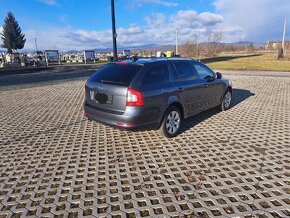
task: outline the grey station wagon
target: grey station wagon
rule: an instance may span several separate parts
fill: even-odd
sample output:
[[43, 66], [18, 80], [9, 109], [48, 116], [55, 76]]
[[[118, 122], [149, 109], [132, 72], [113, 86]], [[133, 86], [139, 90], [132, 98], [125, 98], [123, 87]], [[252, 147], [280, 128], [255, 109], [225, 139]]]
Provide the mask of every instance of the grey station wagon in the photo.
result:
[[222, 74], [214, 72], [205, 65], [193, 59], [192, 58], [174, 58], [141, 59], [134, 61], [126, 61], [110, 63], [103, 66], [86, 81], [85, 88], [84, 114], [89, 120], [93, 120], [114, 126], [130, 129], [138, 128], [154, 129], [158, 129], [163, 136], [169, 137], [173, 137], [177, 135], [180, 129], [182, 119], [195, 115], [201, 112], [220, 105], [221, 110], [226, 110], [230, 107], [232, 96], [232, 87], [230, 81], [222, 78]]

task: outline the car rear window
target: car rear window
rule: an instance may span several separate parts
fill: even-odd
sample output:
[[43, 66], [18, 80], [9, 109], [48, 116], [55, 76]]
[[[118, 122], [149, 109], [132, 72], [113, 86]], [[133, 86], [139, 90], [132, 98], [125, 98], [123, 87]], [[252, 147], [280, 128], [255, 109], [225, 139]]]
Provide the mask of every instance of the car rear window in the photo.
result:
[[118, 64], [112, 63], [104, 66], [100, 69], [91, 77], [90, 81], [99, 83], [103, 83], [116, 85], [125, 86], [129, 86], [134, 77], [142, 67], [142, 66], [138, 65], [128, 64]]

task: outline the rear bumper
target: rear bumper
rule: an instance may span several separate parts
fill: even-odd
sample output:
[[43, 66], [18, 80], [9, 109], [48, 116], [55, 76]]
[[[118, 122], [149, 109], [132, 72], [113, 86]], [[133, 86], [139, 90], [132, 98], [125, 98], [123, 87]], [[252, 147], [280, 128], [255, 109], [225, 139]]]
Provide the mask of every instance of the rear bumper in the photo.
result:
[[104, 124], [116, 127], [121, 128], [132, 130], [137, 129], [154, 129], [158, 128], [159, 124], [157, 121], [151, 122], [153, 121], [146, 121], [146, 117], [143, 114], [142, 108], [138, 107], [127, 107], [125, 113], [121, 114], [114, 114], [99, 110], [98, 109], [84, 103], [84, 114], [89, 120], [93, 120]]

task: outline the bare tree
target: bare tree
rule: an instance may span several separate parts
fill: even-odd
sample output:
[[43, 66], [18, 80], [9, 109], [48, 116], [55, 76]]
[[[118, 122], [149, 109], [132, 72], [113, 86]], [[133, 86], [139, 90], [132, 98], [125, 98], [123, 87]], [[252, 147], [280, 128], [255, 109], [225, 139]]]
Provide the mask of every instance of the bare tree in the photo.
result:
[[194, 55], [194, 49], [195, 47], [193, 41], [190, 39], [188, 39], [182, 46], [181, 44], [180, 51], [181, 55], [191, 57]]
[[199, 53], [200, 47], [199, 49], [200, 37], [200, 32], [196, 32], [193, 36], [193, 40], [196, 45], [196, 57], [199, 57]]
[[255, 47], [254, 47], [253, 43], [250, 43], [250, 44], [246, 46], [246, 51], [251, 54], [252, 53], [255, 51]]
[[199, 55], [199, 46], [200, 34], [201, 33], [197, 32], [190, 38], [181, 46], [181, 54], [186, 56], [193, 57], [198, 57]]
[[219, 45], [221, 48], [220, 44], [223, 39], [224, 35], [223, 32], [219, 31], [220, 32], [214, 32], [210, 31], [206, 33], [205, 36], [207, 40], [207, 45], [205, 47], [205, 55], [208, 56], [214, 56], [218, 53], [217, 52]]

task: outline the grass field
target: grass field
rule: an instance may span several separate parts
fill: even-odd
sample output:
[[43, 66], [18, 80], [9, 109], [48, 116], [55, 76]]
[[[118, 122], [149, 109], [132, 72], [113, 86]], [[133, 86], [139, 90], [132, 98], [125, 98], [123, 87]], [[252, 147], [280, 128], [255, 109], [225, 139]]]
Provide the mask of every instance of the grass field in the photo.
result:
[[[230, 54], [220, 55], [216, 57], [205, 58], [200, 58], [200, 61], [206, 64], [214, 70], [230, 70], [253, 71], [290, 71], [290, 60], [277, 60], [277, 52], [269, 53], [245, 54]], [[64, 65], [81, 64], [79, 63], [61, 63]], [[107, 61], [96, 61], [96, 63], [107, 63]], [[93, 62], [88, 61], [87, 64], [93, 64]], [[288, 54], [290, 53], [289, 50]]]
[[260, 71], [290, 71], [290, 60], [277, 60], [277, 53], [267, 53], [265, 54], [247, 54], [249, 55], [243, 54], [234, 54], [215, 57], [209, 58], [201, 58], [200, 60], [211, 68], [215, 70], [237, 70]]

